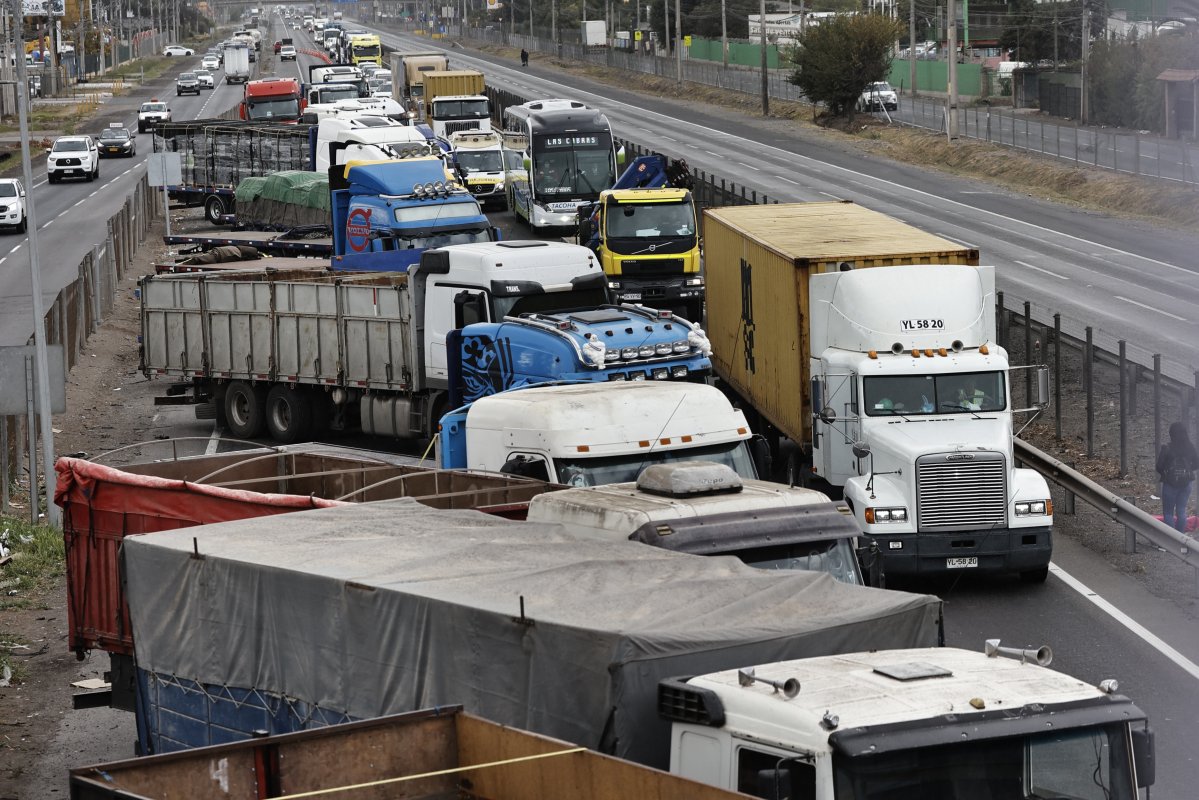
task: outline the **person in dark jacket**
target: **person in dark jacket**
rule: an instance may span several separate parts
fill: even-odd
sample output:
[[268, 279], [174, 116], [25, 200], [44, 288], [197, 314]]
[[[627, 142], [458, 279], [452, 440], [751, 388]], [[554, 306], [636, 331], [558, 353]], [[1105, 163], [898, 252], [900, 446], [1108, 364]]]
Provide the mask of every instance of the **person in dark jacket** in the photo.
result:
[[520, 55], [521, 63], [523, 67], [527, 67], [529, 62], [529, 55], [526, 49], [522, 49]]
[[1163, 522], [1184, 533], [1187, 526], [1187, 506], [1193, 483], [1195, 471], [1199, 466], [1199, 457], [1189, 437], [1186, 425], [1181, 422], [1174, 422], [1169, 429], [1170, 442], [1162, 447], [1157, 459], [1156, 470], [1161, 478], [1161, 494], [1163, 505]]

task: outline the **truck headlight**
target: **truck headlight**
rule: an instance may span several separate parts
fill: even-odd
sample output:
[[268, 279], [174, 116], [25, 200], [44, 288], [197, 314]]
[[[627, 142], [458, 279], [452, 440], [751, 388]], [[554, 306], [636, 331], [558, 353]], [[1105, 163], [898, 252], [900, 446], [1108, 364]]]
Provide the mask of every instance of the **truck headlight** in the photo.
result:
[[671, 355], [673, 351], [673, 347], [671, 343], [661, 343], [654, 346], [655, 355], [660, 356], [667, 356]]
[[878, 508], [869, 507], [865, 509], [865, 520], [867, 524], [903, 523], [907, 521], [907, 516], [906, 507], [900, 507]]
[[704, 285], [704, 277], [692, 277], [684, 279], [684, 286], [689, 287], [699, 287]]
[[652, 377], [656, 380], [666, 380], [670, 378], [670, 368], [662, 367], [652, 369]]
[[681, 379], [686, 377], [689, 371], [687, 367], [682, 365], [678, 365], [671, 368], [671, 377], [675, 379]]
[[626, 360], [636, 360], [638, 353], [637, 348], [633, 347], [622, 348], [620, 352], [621, 359]]
[[628, 373], [628, 379], [634, 381], [645, 381], [647, 377], [645, 371], [641, 370], [633, 371]]
[[1023, 502], [1017, 502], [1014, 509], [1016, 516], [1049, 516], [1053, 514], [1052, 499], [1043, 500]]
[[638, 356], [642, 358], [652, 358], [655, 353], [655, 348], [651, 345], [646, 345], [638, 348]]
[[679, 354], [684, 354], [689, 352], [690, 346], [686, 340], [680, 340], [673, 343], [672, 348], [674, 353]]
[[621, 290], [621, 281], [610, 280], [608, 283], [608, 288], [612, 290]]

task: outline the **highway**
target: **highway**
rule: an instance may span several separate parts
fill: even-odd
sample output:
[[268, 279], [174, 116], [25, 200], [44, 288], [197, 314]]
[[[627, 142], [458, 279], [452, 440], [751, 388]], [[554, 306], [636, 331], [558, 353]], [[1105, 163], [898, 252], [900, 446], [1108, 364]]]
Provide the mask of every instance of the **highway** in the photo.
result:
[[[1114, 219], [1018, 195], [983, 184], [861, 155], [778, 121], [762, 124], [680, 101], [654, 100], [650, 110], [642, 97], [533, 64], [528, 68], [455, 48], [450, 51], [453, 65], [483, 69], [490, 84], [532, 97], [576, 97], [606, 110], [619, 135], [689, 161], [690, 166], [743, 183], [781, 201], [849, 199], [981, 250], [986, 262], [1000, 265], [1000, 288], [1043, 309], [1057, 310], [1074, 323], [1096, 325], [1108, 338], [1123, 338], [1184, 365], [1194, 364], [1198, 327], [1193, 310], [1199, 301], [1195, 236]], [[1092, 684], [1112, 677], [1148, 714], [1157, 732], [1158, 764], [1154, 798], [1189, 798], [1199, 780], [1192, 739], [1199, 714], [1199, 630], [1192, 609], [1154, 595], [1134, 576], [1121, 573], [1069, 537], [1058, 536], [1050, 579], [1042, 586], [1027, 586], [1010, 579], [977, 579], [968, 575], [953, 583], [899, 587], [937, 593], [944, 599], [948, 645], [979, 649], [985, 638], [999, 638], [1012, 647], [1051, 645], [1057, 655], [1053, 666]], [[37, 171], [31, 193], [37, 202], [46, 303], [73, 278], [81, 256], [103, 237], [104, 223], [152, 150], [150, 134], [139, 135], [137, 158], [103, 160], [100, 181], [46, 185], [44, 167]], [[29, 334], [27, 249], [23, 235], [0, 238], [0, 344], [22, 344]], [[175, 98], [171, 85], [161, 84], [177, 120], [217, 115], [238, 100], [242, 87], [223, 85], [198, 97]], [[136, 105], [150, 96], [148, 90], [114, 102], [96, 130], [111, 121], [134, 122]], [[177, 435], [207, 435], [213, 425], [191, 419], [187, 409], [168, 409]], [[428, 49], [429, 40], [381, 32], [388, 47], [410, 42]], [[264, 53], [283, 34], [278, 17], [272, 17], [273, 30], [264, 39]], [[313, 46], [303, 31], [287, 31], [299, 47]], [[303, 56], [293, 69], [305, 79], [310, 56]], [[277, 64], [273, 74], [289, 76], [293, 66]], [[179, 70], [197, 65], [198, 59], [181, 60]]]

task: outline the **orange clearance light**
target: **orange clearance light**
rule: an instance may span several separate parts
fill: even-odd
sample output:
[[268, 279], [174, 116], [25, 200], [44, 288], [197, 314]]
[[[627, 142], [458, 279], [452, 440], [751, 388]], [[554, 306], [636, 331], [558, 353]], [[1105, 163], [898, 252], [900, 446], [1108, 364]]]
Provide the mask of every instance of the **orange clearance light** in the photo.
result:
[[748, 429], [743, 427], [737, 429], [738, 436], [739, 435], [745, 435], [748, 433]]
[[938, 355], [942, 357], [947, 357], [947, 352], [946, 348], [943, 347], [938, 349]]
[[979, 347], [979, 353], [983, 355], [989, 355], [989, 349], [985, 343]]
[[577, 448], [577, 452], [585, 453], [590, 451], [590, 447], [587, 445], [578, 445]]
[[934, 354], [934, 351], [930, 348], [924, 350], [924, 355], [931, 358]]
[[692, 435], [685, 435], [680, 437], [681, 443], [688, 443], [692, 442]]
[[650, 446], [650, 442], [647, 440], [640, 440], [639, 442], [639, 446], [643, 448], [646, 448]]
[[865, 509], [864, 517], [867, 524], [874, 524], [875, 520], [874, 508], [869, 507]]
[[919, 358], [921, 353], [919, 349], [913, 349], [910, 354], [915, 358]]
[[875, 360], [877, 359], [877, 351], [872, 349], [868, 351], [868, 358]]
[[1045, 513], [1048, 517], [1053, 515], [1053, 503], [1052, 499], [1047, 499], [1045, 502]]
[[667, 446], [671, 444], [671, 440], [668, 436], [667, 438], [663, 438], [659, 440], [659, 444], [663, 446]]

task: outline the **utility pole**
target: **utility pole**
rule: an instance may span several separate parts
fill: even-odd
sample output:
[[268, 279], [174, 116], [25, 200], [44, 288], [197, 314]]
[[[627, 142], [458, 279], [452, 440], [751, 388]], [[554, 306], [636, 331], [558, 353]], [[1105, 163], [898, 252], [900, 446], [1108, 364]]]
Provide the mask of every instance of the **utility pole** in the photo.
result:
[[916, 88], [917, 79], [916, 62], [916, 47], [915, 43], [916, 27], [915, 0], [910, 0], [909, 13], [909, 87], [911, 96], [915, 97], [917, 93]]
[[948, 92], [946, 114], [946, 130], [949, 141], [956, 141], [958, 137], [958, 124], [957, 113], [958, 97], [957, 74], [956, 0], [948, 0], [947, 7], [947, 25], [948, 45], [947, 49], [948, 67]]
[[721, 0], [721, 31], [722, 53], [722, 64], [726, 69], [728, 66], [728, 53], [727, 20], [726, 0]]
[[1087, 80], [1090, 43], [1090, 8], [1087, 0], [1083, 0], [1082, 4], [1083, 8], [1081, 39], [1080, 90], [1080, 111], [1079, 122], [1084, 125], [1088, 122], [1089, 106], [1087, 99], [1088, 80]]
[[664, 35], [663, 42], [664, 46], [667, 50], [667, 56], [669, 56], [669, 49], [671, 40], [670, 31], [669, 0], [663, 0], [664, 28]]
[[[26, 191], [26, 203], [27, 235], [31, 283], [31, 300], [35, 345], [37, 405], [42, 440], [46, 519], [48, 525], [59, 527], [59, 508], [53, 503], [54, 445], [49, 389], [48, 358], [44, 314], [42, 303], [38, 232], [33, 187], [28, 124], [29, 87], [24, 52], [16, 58], [18, 114], [24, 184]], [[12, 9], [15, 32], [15, 42], [23, 48], [23, 23], [19, 7]], [[31, 503], [35, 509], [38, 502], [35, 487], [31, 487]], [[35, 470], [31, 464], [30, 473], [35, 474]]]
[[682, 84], [682, 44], [681, 21], [681, 11], [680, 4], [681, 0], [675, 0], [675, 39], [676, 43], [675, 47], [676, 55], [676, 82]]
[[769, 116], [768, 73], [767, 41], [766, 26], [766, 9], [765, 0], [760, 0], [760, 43], [761, 57], [760, 61], [761, 77], [762, 111], [763, 116]]

